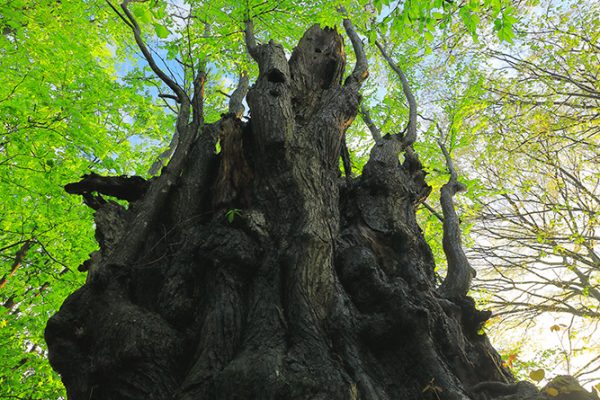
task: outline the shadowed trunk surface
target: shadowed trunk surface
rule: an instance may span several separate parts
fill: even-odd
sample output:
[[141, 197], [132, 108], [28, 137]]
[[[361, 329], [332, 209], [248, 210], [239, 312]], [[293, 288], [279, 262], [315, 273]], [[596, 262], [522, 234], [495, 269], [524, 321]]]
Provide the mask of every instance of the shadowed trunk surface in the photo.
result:
[[[416, 222], [415, 208], [429, 192], [418, 160], [399, 164], [399, 140], [386, 135], [374, 148], [360, 178], [341, 178], [339, 163], [341, 139], [357, 113], [360, 101], [357, 84], [342, 83], [345, 61], [342, 37], [335, 31], [314, 26], [308, 30], [288, 61], [281, 46], [271, 42], [253, 50], [261, 72], [246, 97], [252, 117], [245, 123], [233, 111], [214, 124], [180, 128], [181, 150], [159, 177], [146, 183], [121, 177], [103, 178], [92, 174], [67, 189], [83, 195], [96, 210], [97, 238], [101, 247], [84, 266], [89, 272], [87, 283], [68, 297], [58, 313], [49, 320], [46, 332], [52, 366], [61, 374], [71, 400], [161, 399], [405, 399], [535, 398], [537, 391], [526, 384], [516, 386], [486, 337], [477, 333], [489, 314], [477, 311], [470, 297], [444, 299], [435, 288], [433, 256]], [[128, 209], [97, 196], [97, 192], [119, 197], [122, 189], [130, 202]], [[500, 382], [501, 391], [480, 382]], [[214, 153], [217, 139], [222, 151]]]

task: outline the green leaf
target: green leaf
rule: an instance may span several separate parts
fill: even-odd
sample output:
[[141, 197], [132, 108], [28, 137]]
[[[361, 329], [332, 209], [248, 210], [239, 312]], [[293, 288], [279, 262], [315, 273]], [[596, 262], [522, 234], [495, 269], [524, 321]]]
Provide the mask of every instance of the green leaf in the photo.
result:
[[529, 375], [529, 377], [533, 380], [537, 382], [539, 382], [544, 379], [545, 375], [545, 370], [543, 369], [536, 369], [538, 370], [531, 371]]
[[170, 34], [169, 30], [164, 26], [159, 24], [154, 24], [155, 30], [156, 33], [158, 37], [162, 39], [167, 38]]
[[139, 22], [144, 23], [148, 23], [152, 22], [153, 17], [151, 12], [143, 4], [132, 9], [132, 12]]

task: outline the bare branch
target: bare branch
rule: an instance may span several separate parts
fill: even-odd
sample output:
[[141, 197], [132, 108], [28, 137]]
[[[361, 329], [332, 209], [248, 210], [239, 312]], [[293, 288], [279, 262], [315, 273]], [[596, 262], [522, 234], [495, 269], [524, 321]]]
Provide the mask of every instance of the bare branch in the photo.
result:
[[245, 27], [244, 34], [246, 46], [248, 52], [253, 59], [258, 62], [258, 48], [254, 34], [253, 20], [249, 19], [245, 21]]
[[406, 147], [411, 145], [416, 141], [417, 135], [416, 127], [417, 121], [417, 104], [411, 89], [407, 78], [400, 67], [395, 63], [381, 44], [376, 40], [376, 45], [379, 49], [382, 55], [392, 69], [398, 76], [400, 78], [404, 94], [406, 96], [409, 107], [409, 121], [407, 127], [407, 133], [402, 140], [404, 146]]
[[138, 176], [103, 176], [93, 173], [85, 174], [79, 182], [71, 183], [65, 185], [65, 191], [70, 194], [77, 194], [82, 195], [86, 193], [93, 193], [95, 192], [114, 197], [131, 202], [136, 201], [143, 197], [149, 186], [149, 182]]
[[[139, 25], [134, 17], [129, 10], [127, 6], [130, 0], [125, 0], [121, 5], [122, 10], [129, 21], [129, 25], [133, 32], [135, 40], [144, 57], [152, 70], [175, 94], [178, 98], [180, 102], [184, 103], [186, 101], [187, 97], [184, 90], [173, 80], [158, 67], [151, 53], [144, 42], [141, 37], [141, 31]], [[119, 16], [124, 19], [122, 15], [119, 12]]]
[[356, 63], [353, 71], [346, 80], [345, 85], [350, 85], [355, 84], [360, 86], [369, 75], [367, 59], [365, 54], [363, 44], [354, 27], [350, 19], [346, 18], [343, 21], [343, 25], [348, 36], [352, 44], [356, 58]]
[[248, 91], [249, 87], [249, 78], [247, 73], [248, 72], [244, 71], [240, 74], [237, 88], [233, 92], [229, 97], [229, 112], [239, 118], [243, 116], [245, 109], [243, 103], [243, 101]]

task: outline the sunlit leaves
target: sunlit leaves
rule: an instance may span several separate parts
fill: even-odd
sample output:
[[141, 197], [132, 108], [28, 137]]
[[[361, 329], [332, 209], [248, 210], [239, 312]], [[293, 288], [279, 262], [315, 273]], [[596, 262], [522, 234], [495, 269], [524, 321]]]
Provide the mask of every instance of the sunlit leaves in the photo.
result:
[[[95, 247], [91, 212], [82, 205], [80, 198], [67, 196], [61, 187], [91, 169], [99, 172], [122, 173], [144, 172], [150, 161], [149, 151], [139, 147], [142, 141], [161, 139], [172, 126], [172, 118], [134, 85], [129, 85], [118, 76], [117, 66], [123, 50], [131, 40], [123, 40], [121, 22], [115, 21], [103, 2], [87, 2], [85, 7], [77, 3], [39, 0], [35, 2], [10, 1], [0, 5], [0, 50], [3, 72], [0, 76], [0, 196], [2, 207], [0, 214], [0, 277], [6, 279], [0, 294], [2, 328], [0, 332], [0, 353], [3, 381], [0, 387], [0, 398], [19, 397], [35, 399], [57, 398], [63, 391], [59, 378], [52, 372], [46, 360], [43, 333], [45, 322], [71, 291], [83, 282], [84, 276], [75, 270]], [[18, 242], [33, 242], [18, 263]]]
[[157, 37], [164, 39], [168, 37], [170, 33], [168, 29], [164, 26], [159, 24], [154, 24], [155, 29]]
[[[575, 343], [582, 343], [589, 334], [580, 334], [597, 317], [598, 296], [592, 295], [600, 280], [596, 266], [597, 243], [594, 238], [598, 228], [598, 185], [593, 176], [598, 158], [599, 123], [595, 98], [600, 92], [597, 79], [598, 67], [597, 36], [587, 34], [597, 30], [599, 8], [596, 4], [572, 2], [570, 7], [557, 7], [549, 4], [547, 9], [532, 8], [529, 23], [520, 28], [520, 37], [514, 39], [518, 49], [489, 45], [482, 48], [493, 60], [486, 66], [486, 105], [473, 120], [488, 120], [479, 126], [477, 168], [485, 177], [486, 186], [503, 189], [501, 195], [487, 197], [483, 211], [475, 230], [479, 238], [474, 257], [482, 269], [491, 273], [481, 281], [486, 288], [496, 290], [498, 294], [491, 304], [504, 313], [505, 318], [521, 325], [523, 315], [533, 316], [552, 312], [555, 318], [575, 318], [572, 328], [557, 332], [561, 324], [554, 324], [549, 328], [557, 335], [566, 335]], [[585, 365], [590, 370], [598, 367], [587, 356], [559, 343], [557, 352], [547, 357], [555, 365], [569, 366], [573, 371]], [[593, 340], [585, 345], [587, 353], [597, 351], [599, 343]], [[499, 30], [504, 22], [496, 22], [495, 29]], [[505, 295], [508, 289], [515, 297]], [[507, 24], [516, 22], [508, 17]]]

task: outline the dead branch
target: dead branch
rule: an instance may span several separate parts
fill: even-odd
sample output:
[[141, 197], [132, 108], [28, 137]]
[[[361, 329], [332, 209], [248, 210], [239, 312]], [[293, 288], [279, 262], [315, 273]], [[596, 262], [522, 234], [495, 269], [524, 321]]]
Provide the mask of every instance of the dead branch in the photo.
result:
[[64, 186], [65, 190], [70, 194], [77, 194], [81, 195], [90, 194], [95, 192], [131, 202], [139, 200], [145, 193], [149, 186], [149, 182], [138, 176], [102, 176], [95, 173], [91, 173], [83, 176], [79, 182], [71, 183]]

